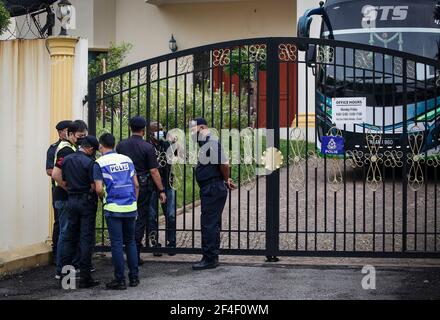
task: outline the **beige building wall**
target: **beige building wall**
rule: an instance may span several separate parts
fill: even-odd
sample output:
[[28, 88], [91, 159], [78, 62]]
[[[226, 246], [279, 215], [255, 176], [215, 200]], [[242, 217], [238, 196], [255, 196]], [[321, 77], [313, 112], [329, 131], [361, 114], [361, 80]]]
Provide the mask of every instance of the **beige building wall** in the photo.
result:
[[132, 43], [134, 47], [127, 59], [127, 63], [132, 63], [164, 54], [169, 53], [169, 39], [173, 33], [180, 50], [202, 45], [218, 42], [244, 38], [276, 36], [294, 36], [296, 32], [296, 0], [271, 0], [237, 1], [198, 3], [189, 3], [167, 4], [160, 6], [145, 3], [145, 0], [116, 0], [116, 43], [127, 42]]
[[46, 48], [45, 40], [14, 40], [12, 41], [0, 41], [0, 94], [2, 98], [0, 105], [0, 135], [4, 138], [2, 142], [2, 157], [0, 157], [0, 202], [2, 206], [0, 217], [0, 266], [6, 252], [19, 248], [46, 242], [49, 234], [49, 179], [45, 173], [45, 164], [46, 152], [49, 143], [50, 93], [50, 58]]
[[110, 43], [115, 42], [116, 28], [116, 0], [93, 0], [93, 17], [94, 25], [93, 36], [93, 40], [90, 44], [90, 47], [96, 49], [106, 49], [109, 47]]

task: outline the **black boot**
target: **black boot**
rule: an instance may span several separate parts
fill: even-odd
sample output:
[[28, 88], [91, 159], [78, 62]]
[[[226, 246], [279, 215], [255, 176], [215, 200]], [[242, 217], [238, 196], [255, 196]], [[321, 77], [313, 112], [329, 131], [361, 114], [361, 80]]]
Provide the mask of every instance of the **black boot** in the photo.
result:
[[114, 280], [111, 282], [106, 284], [106, 288], [109, 290], [126, 290], [127, 288], [126, 284], [123, 280], [122, 282], [115, 280]]
[[95, 280], [91, 279], [84, 280], [80, 280], [79, 284], [79, 288], [84, 289], [86, 289], [98, 286], [100, 283], [99, 281]]
[[215, 261], [210, 261], [204, 258], [198, 263], [193, 265], [192, 268], [195, 271], [205, 270], [209, 269], [213, 269], [217, 268], [218, 264], [219, 263], [214, 260]]
[[[158, 257], [162, 257], [163, 255], [163, 254], [159, 252], [155, 252], [154, 251], [153, 256]], [[160, 248], [162, 247], [160, 243], [157, 243], [154, 247], [153, 245], [153, 249], [156, 248]]]
[[132, 287], [136, 287], [140, 284], [140, 280], [137, 278], [135, 279], [130, 279], [129, 286]]

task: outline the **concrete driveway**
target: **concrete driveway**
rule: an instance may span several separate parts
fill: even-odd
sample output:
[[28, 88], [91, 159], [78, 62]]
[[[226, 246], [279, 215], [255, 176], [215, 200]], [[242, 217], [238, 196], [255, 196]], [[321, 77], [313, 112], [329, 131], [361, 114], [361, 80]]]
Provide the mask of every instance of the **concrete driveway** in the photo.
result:
[[[109, 257], [99, 257], [94, 261], [98, 269], [94, 277], [102, 281], [102, 285], [92, 290], [83, 290], [65, 291], [58, 289], [53, 276], [53, 267], [43, 267], [0, 281], [0, 300], [21, 299], [68, 300], [72, 299], [89, 300], [101, 299], [108, 300], [118, 299], [129, 300], [167, 300], [172, 299], [195, 300], [215, 300], [219, 299], [246, 300], [283, 300], [316, 299], [328, 300], [337, 299], [440, 299], [440, 267], [436, 264], [412, 263], [408, 261], [391, 266], [377, 260], [358, 260], [354, 262], [343, 262], [335, 260], [332, 266], [330, 260], [311, 261], [304, 259], [284, 258], [279, 264], [264, 264], [261, 257], [248, 259], [229, 257], [223, 258], [223, 264], [216, 270], [197, 272], [191, 271], [191, 260], [197, 260], [196, 256], [154, 258], [150, 255], [146, 255], [147, 262], [141, 269], [141, 285], [137, 288], [119, 292], [106, 291], [103, 284], [111, 279], [113, 271]], [[361, 272], [363, 264], [376, 265], [376, 290], [363, 290], [361, 283], [364, 276]]]

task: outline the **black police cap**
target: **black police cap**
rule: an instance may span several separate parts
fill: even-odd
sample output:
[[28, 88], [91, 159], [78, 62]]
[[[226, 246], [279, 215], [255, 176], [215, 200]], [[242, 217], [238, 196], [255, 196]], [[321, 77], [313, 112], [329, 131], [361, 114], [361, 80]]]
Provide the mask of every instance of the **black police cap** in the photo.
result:
[[100, 149], [99, 148], [99, 143], [96, 137], [90, 135], [85, 137], [81, 145], [83, 147], [92, 147], [96, 150]]
[[207, 121], [203, 118], [197, 118], [193, 119], [194, 124], [197, 124], [197, 126], [203, 125], [208, 126], [208, 125]]
[[66, 120], [64, 121], [62, 121], [57, 124], [56, 129], [59, 131], [67, 129], [70, 125], [71, 125], [72, 121]]
[[141, 129], [146, 127], [147, 126], [147, 122], [144, 117], [138, 116], [130, 119], [129, 124], [131, 128]]

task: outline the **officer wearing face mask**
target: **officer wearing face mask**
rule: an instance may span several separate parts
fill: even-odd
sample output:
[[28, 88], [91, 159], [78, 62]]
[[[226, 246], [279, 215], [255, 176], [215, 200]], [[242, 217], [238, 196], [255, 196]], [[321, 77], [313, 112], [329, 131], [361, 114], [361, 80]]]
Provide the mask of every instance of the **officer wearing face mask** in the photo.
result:
[[[68, 127], [73, 122], [69, 120], [65, 120], [58, 123], [56, 127], [57, 133], [58, 131], [59, 140], [51, 145], [50, 146], [47, 151], [46, 166], [46, 174], [51, 178], [54, 166], [54, 161], [55, 153], [59, 146], [62, 141], [67, 139], [67, 133]], [[57, 246], [59, 233], [60, 232], [59, 227], [58, 215], [53, 198], [54, 193], [56, 185], [54, 180], [52, 178], [52, 204], [54, 212], [54, 220], [52, 236], [53, 260], [56, 265]]]
[[62, 166], [62, 177], [63, 181], [67, 187], [68, 197], [68, 223], [64, 237], [64, 245], [61, 256], [61, 262], [62, 266], [68, 266], [73, 264], [73, 260], [77, 252], [78, 244], [80, 249], [80, 257], [79, 261], [80, 277], [79, 288], [88, 288], [96, 286], [100, 283], [91, 278], [92, 256], [95, 244], [95, 226], [97, 206], [97, 196], [94, 190], [93, 170], [96, 152], [99, 148], [99, 142], [94, 136], [88, 136], [83, 139], [80, 147], [76, 152], [65, 157]]
[[[67, 207], [68, 195], [67, 188], [62, 178], [62, 165], [64, 160], [67, 156], [76, 152], [77, 151], [77, 147], [81, 145], [82, 141], [88, 134], [88, 128], [84, 121], [78, 120], [71, 123], [68, 128], [67, 137], [61, 141], [55, 153], [54, 162], [54, 167], [52, 173], [52, 178], [54, 179], [56, 187], [55, 187], [53, 195], [55, 206], [58, 215], [59, 227], [59, 234], [57, 247], [56, 273], [55, 277], [58, 281], [61, 277], [62, 268], [61, 261], [61, 252], [64, 246], [64, 236], [68, 223], [68, 205]], [[78, 263], [79, 256], [73, 261], [74, 267], [78, 267], [79, 261]]]
[[193, 270], [199, 270], [212, 269], [217, 267], [219, 263], [220, 241], [222, 214], [226, 201], [229, 190], [237, 189], [230, 177], [230, 168], [228, 160], [219, 141], [212, 135], [208, 127], [206, 119], [198, 118], [191, 122], [190, 127], [192, 140], [200, 146], [198, 157], [198, 162], [195, 173], [196, 180], [200, 188], [201, 208], [201, 222], [202, 250], [203, 256], [200, 262], [193, 265]]
[[[172, 187], [172, 178], [171, 166], [167, 160], [167, 153], [171, 145], [170, 141], [167, 140], [167, 135], [160, 123], [156, 121], [152, 121], [150, 124], [150, 141], [156, 150], [159, 166], [159, 171], [166, 194], [167, 202], [161, 205], [165, 220], [165, 240], [167, 248], [176, 248], [176, 192]], [[149, 212], [149, 231], [150, 239], [155, 242], [155, 247], [159, 247], [163, 246], [158, 242], [159, 229], [158, 222], [159, 213], [158, 202], [158, 190], [156, 187], [151, 196]], [[154, 253], [155, 256], [160, 256], [163, 254], [158, 253]], [[169, 255], [173, 256], [176, 254], [170, 251]]]

